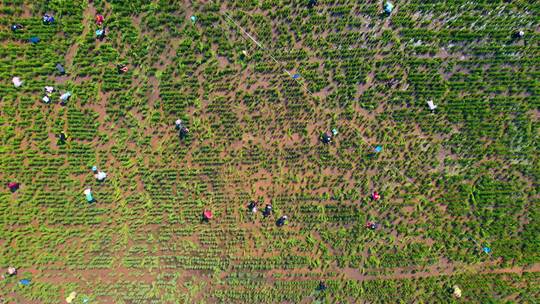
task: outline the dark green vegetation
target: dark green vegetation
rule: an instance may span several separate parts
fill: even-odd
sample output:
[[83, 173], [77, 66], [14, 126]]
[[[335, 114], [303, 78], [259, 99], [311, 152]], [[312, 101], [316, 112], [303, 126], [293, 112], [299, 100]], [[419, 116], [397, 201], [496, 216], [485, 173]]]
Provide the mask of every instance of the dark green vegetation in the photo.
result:
[[[17, 266], [19, 276], [0, 281], [0, 295], [10, 303], [60, 303], [72, 290], [79, 293], [74, 302], [105, 303], [309, 303], [313, 301], [343, 303], [534, 303], [540, 296], [538, 264], [540, 259], [539, 146], [539, 29], [540, 3], [536, 1], [397, 1], [391, 17], [382, 15], [382, 2], [319, 0], [314, 9], [307, 9], [307, 1], [224, 1], [221, 7], [210, 1], [149, 1], [1, 0], [0, 5], [0, 182], [19, 181], [22, 189], [12, 195], [5, 186], [0, 193], [0, 267]], [[246, 212], [250, 198], [273, 204], [275, 213], [270, 220]], [[227, 12], [271, 51], [261, 51], [219, 13]], [[107, 39], [95, 41], [95, 12], [105, 14]], [[180, 143], [173, 127], [177, 117], [186, 121], [192, 135]], [[320, 133], [334, 128], [340, 132], [330, 146], [316, 141]], [[109, 174], [107, 181], [99, 185], [89, 169], [95, 164]], [[40, 102], [46, 84], [57, 88], [50, 105]], [[58, 21], [53, 26], [42, 25], [41, 15], [52, 12]], [[456, 283], [464, 291], [461, 300], [453, 299], [448, 289]], [[211, 223], [199, 222], [204, 207], [215, 212]], [[58, 104], [59, 92], [74, 92], [66, 107]], [[90, 185], [97, 203], [87, 204], [82, 191]], [[291, 219], [285, 227], [277, 228], [274, 221], [284, 213]], [[54, 136], [64, 130], [70, 138], [66, 144], [59, 144]], [[59, 61], [67, 68], [67, 76], [60, 76], [54, 67]], [[377, 221], [381, 227], [374, 231], [364, 228], [366, 221]], [[117, 74], [116, 64], [129, 64], [127, 74]], [[8, 26], [19, 22], [26, 28], [14, 34]], [[17, 90], [10, 81], [15, 75], [25, 82]], [[327, 291], [315, 291], [320, 279], [327, 281]], [[282, 70], [301, 74], [300, 85]], [[383, 197], [375, 203], [368, 198], [374, 189]], [[438, 107], [432, 114], [426, 103], [431, 98]], [[24, 277], [33, 280], [30, 286], [15, 284]], [[526, 32], [521, 40], [512, 37], [520, 28]], [[42, 42], [32, 45], [27, 40], [38, 35]], [[480, 246], [490, 246], [492, 254], [483, 254]], [[375, 145], [383, 146], [383, 152], [373, 154]], [[267, 54], [271, 53], [283, 66], [278, 66]]]

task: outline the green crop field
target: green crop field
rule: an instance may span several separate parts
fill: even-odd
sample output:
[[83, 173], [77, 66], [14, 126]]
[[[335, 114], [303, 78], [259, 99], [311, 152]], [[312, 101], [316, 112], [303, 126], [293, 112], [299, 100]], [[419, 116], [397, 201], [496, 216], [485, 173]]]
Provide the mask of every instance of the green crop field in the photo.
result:
[[[392, 0], [393, 11], [384, 13], [385, 1], [321, 0], [0, 0], [0, 303], [337, 303], [540, 303], [540, 1]], [[179, 118], [190, 132], [181, 139], [174, 125]], [[94, 177], [93, 165], [108, 174], [102, 183]], [[249, 201], [258, 201], [258, 213], [248, 210]], [[267, 203], [274, 207], [271, 216], [262, 216]], [[201, 220], [205, 209], [214, 213], [210, 221]], [[89, 203], [83, 191], [90, 187], [94, 201]], [[59, 97], [68, 91], [73, 95], [62, 105]], [[322, 133], [332, 134], [331, 143], [323, 143]], [[55, 87], [45, 103], [45, 86]], [[105, 38], [96, 39], [97, 29], [105, 29]], [[55, 22], [43, 22], [44, 14], [53, 15]], [[7, 183], [19, 183], [19, 189], [11, 192]], [[285, 226], [277, 225], [278, 218], [288, 216]], [[100, 13], [105, 18], [101, 27], [95, 20]], [[64, 75], [55, 67], [59, 62], [66, 69]], [[17, 274], [8, 275], [8, 267], [16, 267]], [[62, 131], [68, 140], [58, 139]]]

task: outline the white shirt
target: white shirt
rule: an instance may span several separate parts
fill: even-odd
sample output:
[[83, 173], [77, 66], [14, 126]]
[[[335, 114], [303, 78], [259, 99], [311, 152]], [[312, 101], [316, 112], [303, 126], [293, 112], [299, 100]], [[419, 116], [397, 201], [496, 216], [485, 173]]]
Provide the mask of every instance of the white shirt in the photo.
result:
[[435, 110], [437, 107], [438, 106], [434, 104], [432, 100], [428, 100], [430, 101], [427, 101], [428, 105], [430, 109], [431, 110]]
[[98, 172], [99, 173], [95, 174], [95, 178], [100, 181], [103, 181], [107, 176], [107, 174], [106, 173], [102, 171], [98, 171]]
[[14, 85], [16, 88], [20, 87], [23, 83], [19, 77], [13, 77], [12, 81]]

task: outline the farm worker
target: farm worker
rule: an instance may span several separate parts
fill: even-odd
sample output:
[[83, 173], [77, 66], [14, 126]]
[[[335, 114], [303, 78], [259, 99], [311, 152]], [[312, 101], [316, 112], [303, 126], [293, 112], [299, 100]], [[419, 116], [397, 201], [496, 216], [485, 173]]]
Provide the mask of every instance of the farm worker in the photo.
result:
[[67, 304], [68, 303], [72, 303], [75, 298], [77, 295], [77, 294], [74, 290], [73, 293], [72, 291], [66, 299]]
[[320, 281], [318, 286], [318, 290], [321, 291], [325, 291], [327, 289], [327, 285], [322, 281]]
[[315, 0], [309, 0], [308, 4], [308, 8], [310, 9], [317, 5], [317, 1]]
[[13, 77], [12, 80], [13, 83], [16, 88], [20, 87], [23, 83], [23, 81], [18, 77]]
[[64, 132], [60, 132], [59, 137], [60, 142], [63, 143], [67, 140], [67, 136]]
[[288, 219], [288, 217], [284, 215], [285, 216], [282, 216], [277, 220], [276, 225], [279, 227], [284, 226]]
[[383, 147], [379, 145], [375, 147], [374, 151], [377, 153], [381, 152], [383, 148], [381, 148]]
[[96, 36], [99, 40], [103, 40], [103, 39], [105, 36], [105, 29], [100, 29], [96, 30]]
[[121, 73], [126, 73], [128, 71], [128, 67], [126, 65], [122, 64], [118, 65], [117, 66], [118, 73], [123, 74]]
[[213, 215], [211, 211], [209, 210], [204, 210], [203, 213], [203, 219], [204, 221], [208, 221], [213, 218]]
[[321, 141], [325, 144], [326, 144], [330, 143], [332, 139], [331, 135], [327, 133], [323, 133], [321, 137]]
[[53, 93], [54, 91], [54, 87], [50, 86], [45, 86], [44, 88], [47, 95], [49, 95]]
[[17, 274], [17, 269], [14, 267], [10, 266], [9, 268], [8, 266], [7, 273], [9, 276], [13, 276]]
[[394, 6], [391, 2], [387, 1], [384, 6], [384, 9], [385, 13], [390, 14], [392, 13]]
[[376, 201], [380, 199], [380, 196], [378, 192], [376, 191], [375, 190], [372, 194], [372, 200], [375, 200]]
[[94, 201], [94, 199], [92, 195], [91, 189], [90, 188], [86, 188], [88, 189], [85, 189], [83, 193], [84, 193], [87, 201], [88, 202], [90, 203]]
[[31, 280], [27, 279], [23, 279], [19, 281], [19, 283], [25, 286], [29, 286], [31, 282]]
[[43, 23], [46, 24], [52, 24], [55, 20], [53, 16], [51, 15], [45, 14], [43, 17]]
[[193, 15], [190, 17], [190, 18], [192, 22], [196, 22], [197, 21], [197, 17]]
[[50, 101], [49, 95], [48, 97], [47, 95], [43, 97], [42, 100], [44, 103], [48, 104]]
[[23, 29], [23, 26], [20, 24], [14, 24], [11, 26], [11, 30], [14, 32], [16, 32], [18, 30]]
[[366, 224], [366, 228], [368, 228], [372, 230], [375, 230], [378, 226], [378, 224], [374, 222], [367, 222]]
[[102, 171], [99, 171], [94, 175], [97, 180], [101, 182], [102, 181], [104, 181], [107, 176], [107, 174], [106, 173]]
[[69, 91], [65, 93], [60, 96], [61, 104], [64, 105], [65, 105], [72, 95]]
[[519, 30], [519, 31], [515, 33], [516, 38], [523, 38], [525, 33], [524, 32], [523, 30]]
[[95, 20], [96, 20], [96, 24], [99, 26], [101, 26], [103, 24], [104, 20], [104, 16], [100, 14], [97, 14]]
[[462, 292], [458, 285], [454, 285], [453, 288], [453, 296], [457, 298], [461, 298], [462, 294]]
[[101, 171], [98, 170], [97, 166], [93, 166], [92, 169], [92, 170], [95, 174], [95, 178], [99, 181], [103, 181], [107, 176], [107, 174], [105, 172]]
[[179, 135], [180, 139], [181, 139], [185, 138], [188, 134], [189, 133], [189, 129], [188, 128], [184, 126], [183, 122], [181, 119], [177, 119], [175, 122], [175, 129], [179, 131]]
[[333, 136], [336, 136], [338, 134], [338, 130], [335, 128], [333, 128], [332, 131]]
[[431, 100], [427, 101], [428, 106], [431, 111], [434, 111], [437, 107], [438, 106], [434, 104], [433, 101], [434, 100]]
[[263, 211], [263, 216], [266, 217], [270, 216], [272, 212], [272, 206], [271, 204], [267, 204], [265, 207], [265, 209]]
[[256, 213], [257, 211], [257, 202], [253, 201], [251, 201], [248, 206], [248, 208], [251, 212]]
[[56, 68], [62, 76], [63, 75], [65, 74], [65, 68], [59, 63], [56, 64]]
[[15, 192], [16, 191], [20, 188], [20, 184], [16, 182], [9, 182], [8, 184], [8, 188], [9, 188], [11, 192]]

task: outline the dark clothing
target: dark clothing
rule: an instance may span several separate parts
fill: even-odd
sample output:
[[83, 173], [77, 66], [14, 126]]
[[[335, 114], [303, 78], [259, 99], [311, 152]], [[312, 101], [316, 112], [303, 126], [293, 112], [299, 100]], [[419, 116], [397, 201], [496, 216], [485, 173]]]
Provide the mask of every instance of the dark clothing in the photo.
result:
[[317, 5], [317, 1], [315, 0], [309, 0], [308, 4], [308, 8], [310, 9]]
[[19, 24], [15, 24], [11, 26], [11, 30], [14, 32], [23, 28], [23, 26]]
[[257, 207], [257, 202], [253, 201], [251, 201], [248, 206], [248, 208], [251, 212], [252, 211]]
[[263, 216], [266, 217], [270, 216], [272, 211], [272, 206], [270, 205], [266, 205], [266, 206], [263, 212]]
[[59, 63], [56, 64], [56, 69], [58, 70], [61, 75], [64, 75], [65, 74], [65, 70], [63, 66]]
[[318, 289], [320, 291], [324, 291], [328, 288], [327, 287], [325, 283], [321, 281], [319, 284]]
[[182, 126], [181, 128], [180, 126], [179, 135], [182, 140], [183, 139], [188, 136], [189, 131], [186, 127]]
[[321, 138], [322, 142], [326, 144], [330, 143], [331, 141], [331, 137], [328, 133], [324, 133]]
[[63, 132], [62, 131], [59, 135], [59, 140], [62, 144], [63, 143], [67, 140], [67, 135]]
[[276, 223], [277, 226], [280, 227], [285, 225], [287, 219], [283, 217], [282, 217], [278, 219]]

